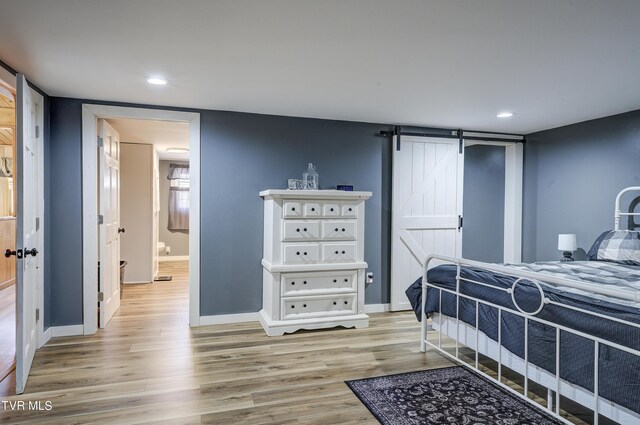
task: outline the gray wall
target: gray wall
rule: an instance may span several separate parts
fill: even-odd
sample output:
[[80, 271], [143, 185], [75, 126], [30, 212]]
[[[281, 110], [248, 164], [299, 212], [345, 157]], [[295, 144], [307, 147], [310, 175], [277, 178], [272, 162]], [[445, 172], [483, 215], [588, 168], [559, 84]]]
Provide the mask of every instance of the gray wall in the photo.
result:
[[261, 268], [263, 221], [263, 202], [258, 195], [259, 191], [270, 188], [285, 188], [288, 178], [300, 176], [308, 162], [313, 162], [319, 172], [321, 188], [331, 188], [338, 184], [353, 184], [357, 190], [373, 191], [373, 197], [366, 202], [365, 260], [376, 277], [375, 282], [365, 290], [366, 303], [388, 302], [388, 274], [389, 248], [386, 237], [389, 230], [388, 216], [382, 212], [389, 209], [388, 199], [382, 194], [390, 189], [385, 184], [382, 170], [390, 170], [389, 139], [377, 137], [376, 133], [386, 127], [380, 125], [223, 112], [202, 114], [202, 191], [201, 285], [201, 310], [203, 315], [258, 311], [262, 305]]
[[[185, 256], [189, 254], [189, 235], [188, 231], [176, 231], [168, 230], [168, 204], [170, 183], [167, 177], [169, 173], [170, 164], [184, 164], [188, 165], [188, 162], [161, 160], [159, 163], [159, 201], [160, 205], [159, 224], [159, 241], [171, 247], [171, 256]], [[165, 257], [164, 251], [158, 255]]]
[[[388, 138], [376, 136], [379, 131], [391, 129], [384, 125], [210, 111], [195, 111], [201, 113], [201, 315], [208, 315], [258, 311], [261, 306], [262, 202], [258, 195], [259, 190], [286, 187], [287, 178], [299, 176], [308, 162], [314, 162], [319, 171], [321, 187], [328, 188], [340, 183], [354, 184], [357, 190], [371, 190], [374, 195], [366, 204], [366, 234], [365, 259], [375, 276], [375, 283], [366, 288], [366, 303], [385, 303], [389, 301], [391, 143]], [[81, 99], [51, 98], [50, 195], [51, 200], [50, 227], [55, 249], [50, 250], [51, 271], [49, 299], [52, 325], [82, 324], [81, 140]]]
[[464, 219], [462, 253], [463, 257], [480, 261], [502, 263], [504, 256], [504, 208], [505, 148], [500, 146], [473, 145], [465, 148], [465, 155], [463, 203]]
[[50, 246], [47, 254], [50, 275], [45, 286], [45, 308], [49, 305], [51, 326], [81, 324], [83, 304], [82, 293], [82, 229], [81, 225], [82, 209], [81, 196], [82, 192], [81, 177], [81, 102], [65, 102], [51, 97], [50, 107], [49, 175], [50, 183], [48, 188], [50, 202], [49, 221], [48, 225]]
[[[528, 135], [525, 148], [523, 218], [523, 260], [528, 262], [560, 259], [561, 254], [557, 249], [557, 234], [562, 233], [573, 233], [577, 235], [578, 247], [587, 252], [597, 236], [602, 232], [613, 228], [614, 200], [619, 191], [625, 187], [640, 185], [640, 110], [632, 112], [549, 130]], [[583, 251], [574, 254], [575, 259], [585, 259]], [[628, 197], [622, 205], [627, 209], [632, 196]]]

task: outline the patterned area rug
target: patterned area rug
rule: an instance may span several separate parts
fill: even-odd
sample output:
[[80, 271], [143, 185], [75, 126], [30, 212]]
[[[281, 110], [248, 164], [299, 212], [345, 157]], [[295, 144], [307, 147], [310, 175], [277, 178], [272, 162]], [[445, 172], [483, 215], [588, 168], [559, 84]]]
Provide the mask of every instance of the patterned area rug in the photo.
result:
[[446, 368], [349, 381], [345, 382], [378, 420], [384, 425], [448, 424], [499, 424], [508, 425], [523, 424], [540, 425], [563, 424], [560, 420], [521, 399], [483, 377], [462, 366], [455, 366]]

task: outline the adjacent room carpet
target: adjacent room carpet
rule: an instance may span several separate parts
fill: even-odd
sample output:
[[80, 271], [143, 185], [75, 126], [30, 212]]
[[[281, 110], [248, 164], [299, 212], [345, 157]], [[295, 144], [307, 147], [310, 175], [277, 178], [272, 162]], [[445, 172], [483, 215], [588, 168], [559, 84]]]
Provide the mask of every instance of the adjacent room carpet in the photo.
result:
[[446, 368], [349, 381], [345, 382], [377, 419], [384, 425], [449, 424], [499, 424], [508, 425], [522, 424], [543, 425], [559, 424], [563, 423], [543, 410], [532, 405], [512, 394], [486, 378], [462, 366], [455, 366]]

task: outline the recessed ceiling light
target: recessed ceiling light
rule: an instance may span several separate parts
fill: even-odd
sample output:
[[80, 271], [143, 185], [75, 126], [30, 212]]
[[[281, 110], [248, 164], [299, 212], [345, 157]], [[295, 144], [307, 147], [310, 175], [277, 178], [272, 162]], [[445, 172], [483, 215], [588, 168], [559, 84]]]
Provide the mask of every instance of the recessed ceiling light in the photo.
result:
[[188, 153], [190, 149], [186, 148], [167, 148], [166, 151], [168, 153]]
[[497, 118], [508, 118], [513, 116], [515, 114], [512, 112], [501, 112], [496, 115]]
[[149, 84], [156, 85], [165, 85], [167, 84], [167, 80], [162, 78], [152, 77], [153, 78], [148, 78], [147, 81]]

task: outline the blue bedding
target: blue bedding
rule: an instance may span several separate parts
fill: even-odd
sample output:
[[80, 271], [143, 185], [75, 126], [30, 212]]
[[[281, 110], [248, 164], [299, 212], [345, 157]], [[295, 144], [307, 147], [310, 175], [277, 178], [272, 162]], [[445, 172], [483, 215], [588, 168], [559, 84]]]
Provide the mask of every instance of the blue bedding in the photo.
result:
[[[640, 414], [640, 358], [615, 348], [601, 344], [599, 356], [599, 395]], [[640, 329], [548, 304], [536, 317], [566, 326], [640, 351]], [[562, 330], [560, 338], [560, 376], [567, 381], [592, 391], [594, 386], [594, 342]], [[625, 305], [550, 286], [544, 285], [545, 294], [552, 300], [634, 323], [640, 323], [640, 311], [636, 305]], [[529, 361], [555, 375], [555, 359], [556, 329], [529, 320]], [[524, 319], [513, 314], [503, 311], [502, 320], [502, 345], [517, 356], [524, 358]], [[460, 292], [498, 305], [515, 309], [510, 295], [500, 290], [461, 281]], [[440, 311], [439, 300], [440, 289], [428, 288], [426, 310], [427, 314], [438, 312], [451, 317], [456, 317], [456, 296], [442, 291], [442, 305]], [[471, 267], [461, 267], [461, 277], [483, 282], [499, 288], [507, 288], [513, 286], [514, 278]], [[515, 292], [516, 302], [526, 311], [535, 311], [540, 303], [540, 295], [537, 288], [528, 281], [519, 283]], [[452, 290], [456, 288], [456, 265], [442, 265], [429, 270], [427, 278], [433, 285]], [[479, 313], [479, 329], [494, 340], [498, 340], [498, 312], [496, 308], [480, 304]], [[459, 304], [459, 319], [475, 327], [475, 302], [461, 297]], [[418, 319], [421, 320], [421, 277], [409, 287], [406, 292]]]

